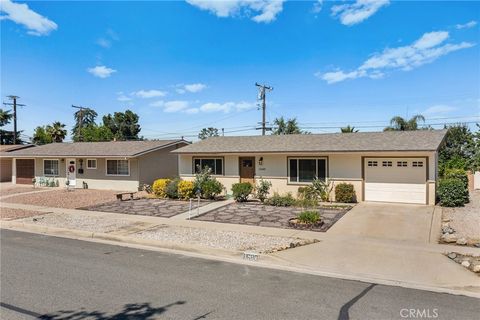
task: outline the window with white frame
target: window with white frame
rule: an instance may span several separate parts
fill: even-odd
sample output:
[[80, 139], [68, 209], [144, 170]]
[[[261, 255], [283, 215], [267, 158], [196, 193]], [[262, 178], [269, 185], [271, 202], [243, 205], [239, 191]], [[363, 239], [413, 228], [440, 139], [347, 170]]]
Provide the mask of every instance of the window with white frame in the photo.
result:
[[423, 161], [413, 161], [412, 163], [412, 167], [423, 167]]
[[97, 167], [97, 160], [95, 159], [87, 159], [87, 169], [96, 169]]
[[327, 176], [327, 158], [289, 158], [289, 182], [298, 183], [308, 183], [313, 181], [317, 177], [318, 179], [325, 180]]
[[128, 176], [129, 174], [129, 160], [113, 159], [108, 159], [106, 160], [107, 164], [107, 175], [111, 175]]
[[55, 159], [44, 159], [44, 175], [47, 176], [58, 176], [59, 174], [59, 161]]
[[392, 167], [392, 161], [382, 161], [382, 166], [385, 167]]
[[223, 158], [194, 158], [193, 160], [194, 172], [197, 173], [201, 172], [202, 170], [206, 168], [210, 168], [212, 172], [212, 174], [217, 175], [223, 175]]
[[368, 161], [368, 164], [367, 162], [368, 167], [376, 167], [378, 166], [378, 162], [376, 161]]

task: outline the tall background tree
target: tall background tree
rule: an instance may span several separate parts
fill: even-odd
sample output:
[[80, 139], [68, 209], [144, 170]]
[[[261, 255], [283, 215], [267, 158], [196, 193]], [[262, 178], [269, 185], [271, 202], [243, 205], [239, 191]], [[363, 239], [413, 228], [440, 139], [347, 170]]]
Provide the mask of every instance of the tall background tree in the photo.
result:
[[273, 129], [271, 134], [276, 135], [300, 134], [309, 134], [309, 132], [301, 130], [296, 119], [297, 118], [293, 118], [285, 120], [283, 116], [279, 117], [281, 118], [276, 118], [274, 121], [274, 129]]
[[126, 110], [125, 112], [114, 112], [113, 116], [110, 114], [103, 116], [103, 125], [109, 129], [117, 140], [138, 140], [140, 139], [138, 135], [141, 130], [139, 123], [138, 125], [139, 116], [130, 110]]
[[46, 130], [47, 134], [52, 138], [53, 142], [57, 142], [58, 143], [63, 142], [67, 134], [67, 130], [65, 128], [65, 124], [63, 124], [58, 121], [57, 121], [52, 124], [53, 125], [47, 125]]
[[14, 144], [22, 144], [23, 142], [20, 136], [22, 132], [23, 131], [17, 131], [17, 141], [12, 141], [14, 140], [14, 136], [13, 131], [9, 130], [5, 130], [3, 127], [10, 123], [13, 117], [13, 114], [8, 110], [0, 109], [0, 144], [5, 144], [9, 145]]
[[446, 126], [447, 131], [444, 143], [439, 152], [439, 173], [441, 177], [446, 169], [452, 168], [457, 169], [474, 170], [479, 168], [478, 160], [480, 152], [479, 148], [480, 146], [480, 132], [472, 133], [468, 126], [462, 123], [454, 125]]
[[39, 145], [51, 143], [53, 142], [53, 140], [51, 136], [47, 131], [46, 127], [44, 126], [37, 126], [34, 131], [32, 139], [32, 143]]
[[356, 130], [354, 126], [347, 125], [346, 127], [343, 127], [339, 130], [341, 130], [341, 133], [354, 133], [359, 131], [357, 128]]
[[80, 109], [74, 113], [75, 124], [71, 132], [73, 141], [78, 142], [76, 141], [81, 141], [82, 138], [81, 131], [79, 131], [80, 126], [82, 129], [91, 125], [95, 124], [96, 117], [98, 116], [97, 112], [95, 110], [88, 108], [82, 108], [84, 109]]
[[425, 120], [424, 116], [419, 114], [414, 116], [409, 119], [406, 119], [400, 116], [396, 116], [391, 119], [390, 122], [390, 126], [385, 128], [384, 131], [405, 131], [418, 130], [418, 126], [420, 121], [424, 123], [426, 121]]
[[210, 137], [212, 137], [219, 136], [218, 129], [216, 128], [210, 127], [208, 128], [203, 128], [198, 135], [198, 138], [202, 140], [204, 140]]

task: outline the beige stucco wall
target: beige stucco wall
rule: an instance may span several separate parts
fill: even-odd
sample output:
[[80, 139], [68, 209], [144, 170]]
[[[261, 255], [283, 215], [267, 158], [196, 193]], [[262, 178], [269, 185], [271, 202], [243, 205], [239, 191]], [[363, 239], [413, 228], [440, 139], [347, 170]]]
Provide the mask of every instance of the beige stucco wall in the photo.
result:
[[[179, 172], [178, 167], [179, 166], [178, 155], [170, 152], [177, 149], [178, 149], [180, 145], [176, 145], [171, 147], [162, 149], [139, 157], [139, 184], [152, 184], [154, 180], [161, 178], [172, 178], [177, 177]], [[184, 146], [186, 143], [180, 146]]]
[[[231, 193], [231, 185], [240, 181], [239, 173], [238, 158], [241, 156], [254, 156], [256, 159], [255, 163], [256, 179], [262, 178], [270, 180], [272, 184], [271, 192], [285, 193], [290, 191], [293, 195], [297, 194], [298, 187], [306, 184], [293, 183], [289, 183], [287, 178], [288, 174], [288, 165], [287, 161], [288, 157], [328, 157], [328, 176], [334, 186], [342, 182], [353, 184], [356, 192], [358, 201], [362, 201], [363, 191], [362, 166], [362, 157], [417, 157], [422, 156], [429, 157], [428, 170], [428, 180], [430, 181], [426, 186], [429, 191], [429, 204], [435, 204], [435, 183], [437, 175], [437, 157], [436, 152], [364, 152], [366, 153], [303, 154], [289, 155], [285, 154], [227, 155], [195, 155], [195, 157], [224, 157], [225, 175], [216, 177], [227, 189], [228, 193]], [[193, 155], [179, 155], [179, 176], [185, 179], [193, 179], [193, 167], [192, 163], [193, 159]], [[259, 158], [263, 156], [263, 164], [259, 165]], [[425, 168], [423, 168], [423, 181], [425, 181]], [[334, 196], [332, 191], [332, 200], [334, 200]]]

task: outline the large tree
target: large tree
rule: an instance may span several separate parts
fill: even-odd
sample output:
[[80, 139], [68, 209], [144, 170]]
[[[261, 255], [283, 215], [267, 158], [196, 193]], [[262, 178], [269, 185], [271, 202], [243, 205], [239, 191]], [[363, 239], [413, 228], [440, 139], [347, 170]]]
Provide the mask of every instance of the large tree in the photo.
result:
[[112, 115], [110, 114], [103, 116], [103, 125], [110, 129], [116, 139], [121, 140], [138, 140], [139, 138], [138, 134], [141, 130], [139, 123], [138, 125], [139, 116], [130, 110], [126, 110], [125, 112], [116, 112]]
[[346, 127], [342, 127], [341, 129], [341, 133], [354, 133], [359, 131], [357, 128], [356, 130], [354, 126], [347, 125]]
[[466, 124], [455, 124], [457, 125], [446, 126], [447, 131], [444, 144], [439, 151], [439, 173], [441, 177], [446, 169], [449, 168], [470, 169], [476, 152], [476, 141], [474, 136]]
[[[23, 142], [20, 137], [22, 131], [17, 131], [17, 140], [13, 142], [14, 138], [14, 132], [9, 130], [0, 129], [0, 144], [4, 145], [18, 144], [22, 144]], [[9, 124], [13, 117], [13, 114], [8, 110], [0, 109], [0, 127], [4, 127], [5, 125]]]
[[86, 127], [82, 128], [82, 135], [83, 141], [87, 142], [91, 142], [110, 141], [114, 139], [114, 136], [110, 129], [104, 125], [91, 124]]
[[40, 145], [45, 144], [51, 143], [54, 141], [47, 131], [45, 126], [39, 126], [35, 128], [34, 133], [32, 139], [32, 143]]
[[425, 118], [424, 116], [419, 114], [414, 116], [409, 119], [406, 119], [400, 116], [396, 116], [391, 119], [390, 122], [390, 126], [385, 128], [384, 131], [407, 131], [418, 130], [418, 125], [420, 121], [425, 123]]
[[0, 109], [0, 127], [2, 127], [6, 125], [10, 122], [13, 117], [13, 114], [10, 112], [12, 111]]
[[310, 133], [302, 130], [301, 130], [296, 119], [297, 118], [293, 118], [285, 120], [283, 116], [279, 117], [281, 118], [275, 118], [274, 123], [275, 127], [272, 132], [273, 135], [278, 135], [299, 134], [307, 134]]
[[218, 129], [216, 128], [210, 127], [208, 128], [203, 128], [198, 135], [198, 138], [202, 140], [204, 140], [210, 137], [212, 137], [219, 136]]
[[65, 124], [63, 124], [58, 121], [57, 121], [52, 124], [53, 125], [47, 125], [46, 130], [47, 134], [51, 137], [53, 141], [58, 143], [63, 141], [65, 138], [67, 134], [67, 130], [65, 128]]
[[84, 128], [90, 125], [95, 124], [95, 120], [98, 115], [97, 112], [92, 109], [88, 108], [82, 108], [84, 109], [80, 109], [74, 113], [75, 124], [72, 130], [72, 139], [75, 141], [81, 141], [83, 140], [83, 136], [81, 135], [79, 130], [80, 126]]

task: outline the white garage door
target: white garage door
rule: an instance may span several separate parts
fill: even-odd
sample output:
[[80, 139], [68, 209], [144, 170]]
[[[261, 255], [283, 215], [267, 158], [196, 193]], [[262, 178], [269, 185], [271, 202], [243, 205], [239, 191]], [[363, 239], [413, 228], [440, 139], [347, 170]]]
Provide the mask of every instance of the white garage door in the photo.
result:
[[426, 204], [426, 198], [427, 162], [426, 158], [365, 158], [365, 201], [371, 201], [392, 202], [405, 203]]

